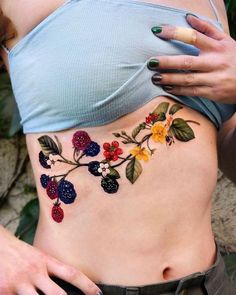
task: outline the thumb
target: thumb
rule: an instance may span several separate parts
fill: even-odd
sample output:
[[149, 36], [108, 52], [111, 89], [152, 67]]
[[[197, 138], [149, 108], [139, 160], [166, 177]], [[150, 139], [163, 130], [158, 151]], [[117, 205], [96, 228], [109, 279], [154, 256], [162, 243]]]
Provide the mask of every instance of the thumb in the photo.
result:
[[225, 34], [209, 22], [201, 19], [191, 14], [186, 14], [186, 19], [189, 24], [196, 30], [202, 33], [207, 36], [216, 40], [221, 40], [225, 38]]

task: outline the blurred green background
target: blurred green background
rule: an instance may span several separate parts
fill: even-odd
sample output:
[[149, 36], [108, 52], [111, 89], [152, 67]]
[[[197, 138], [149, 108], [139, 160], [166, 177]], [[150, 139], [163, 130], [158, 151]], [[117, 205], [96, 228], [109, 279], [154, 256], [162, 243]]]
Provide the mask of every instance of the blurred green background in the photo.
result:
[[[19, 124], [19, 116], [13, 95], [8, 75], [2, 67], [0, 70], [0, 138], [10, 138], [15, 135], [22, 133], [21, 128]], [[16, 231], [16, 236], [25, 241], [29, 243], [32, 243], [35, 231], [37, 225], [39, 210], [39, 206], [35, 188], [26, 188], [24, 193], [27, 194], [28, 189], [35, 192], [35, 199], [31, 200], [22, 210], [19, 225]], [[230, 33], [232, 37], [236, 40], [236, 0], [226, 0], [225, 4], [227, 11], [230, 29]], [[231, 253], [230, 255], [225, 255], [225, 260], [227, 267], [232, 279], [236, 281], [236, 254]], [[0, 202], [0, 206], [4, 205]]]

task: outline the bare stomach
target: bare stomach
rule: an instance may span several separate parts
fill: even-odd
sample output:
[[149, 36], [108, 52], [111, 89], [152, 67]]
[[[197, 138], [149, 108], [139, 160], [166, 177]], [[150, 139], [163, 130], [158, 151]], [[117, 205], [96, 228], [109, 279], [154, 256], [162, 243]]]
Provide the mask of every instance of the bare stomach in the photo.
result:
[[[179, 278], [194, 272], [206, 270], [215, 260], [215, 245], [211, 225], [211, 198], [216, 182], [217, 163], [216, 144], [216, 130], [212, 123], [198, 112], [184, 106], [173, 115], [169, 115], [169, 109], [176, 103], [167, 97], [157, 97], [138, 110], [119, 119], [110, 124], [93, 128], [76, 128], [59, 132], [36, 134], [27, 134], [27, 144], [35, 176], [40, 204], [40, 217], [34, 242], [34, 246], [55, 257], [76, 267], [96, 283], [135, 285], [156, 283]], [[159, 121], [153, 117], [145, 120], [162, 102], [169, 103], [165, 120]], [[193, 131], [179, 129], [177, 117], [183, 120]], [[146, 123], [136, 136], [132, 137], [132, 132], [139, 124]], [[48, 153], [58, 153], [48, 159]], [[38, 159], [41, 152], [41, 165]], [[188, 140], [183, 142], [183, 137]]]

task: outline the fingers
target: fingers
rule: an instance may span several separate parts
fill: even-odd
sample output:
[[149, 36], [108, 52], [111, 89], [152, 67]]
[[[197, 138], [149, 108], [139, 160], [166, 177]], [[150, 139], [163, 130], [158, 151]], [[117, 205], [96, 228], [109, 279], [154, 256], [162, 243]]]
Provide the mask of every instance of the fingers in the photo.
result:
[[[49, 257], [47, 263], [48, 272], [49, 274], [57, 277], [71, 284], [80, 289], [87, 295], [102, 295], [102, 293], [98, 286], [80, 271], [73, 267], [65, 264], [52, 257]], [[98, 292], [100, 291], [101, 293]]]
[[166, 89], [164, 86], [165, 91], [169, 92], [169, 93], [177, 95], [190, 96], [195, 96], [206, 97], [210, 99], [214, 99], [214, 92], [212, 87], [206, 86], [194, 86], [192, 87], [174, 86], [170, 89]]
[[[207, 72], [212, 70], [216, 68], [216, 64], [214, 62], [210, 63], [208, 57], [198, 56], [184, 55], [181, 55], [177, 56], [162, 56], [154, 57], [150, 59], [147, 65], [150, 70], [166, 69], [187, 70], [205, 71]], [[155, 62], [156, 61], [150, 63], [153, 59], [157, 61]]]
[[17, 288], [16, 293], [18, 295], [39, 295], [38, 293], [32, 285], [28, 284], [22, 284]]
[[160, 33], [157, 33], [155, 29], [153, 27], [152, 29], [153, 33], [158, 37], [159, 37], [170, 40], [169, 39], [180, 41], [188, 44], [193, 45], [198, 48], [206, 51], [214, 49], [217, 45], [217, 41], [213, 39], [210, 38], [202, 33], [190, 28], [178, 27], [177, 27], [170, 25], [165, 25], [160, 28], [162, 28]]
[[188, 87], [189, 86], [200, 86], [198, 85], [210, 86], [214, 85], [215, 81], [211, 79], [213, 78], [211, 73], [197, 73], [191, 72], [189, 73], [167, 73], [169, 74], [161, 73], [155, 73], [152, 78], [153, 83], [157, 85], [175, 85]]
[[48, 295], [67, 295], [67, 293], [59, 286], [49, 278], [49, 276], [42, 275], [38, 275], [35, 279], [34, 277], [34, 282], [35, 286], [45, 294]]
[[192, 16], [194, 15], [188, 14], [187, 13], [186, 18], [187, 22], [196, 30], [200, 32], [209, 37], [219, 41], [225, 38], [226, 35], [218, 29], [212, 24], [199, 18]]

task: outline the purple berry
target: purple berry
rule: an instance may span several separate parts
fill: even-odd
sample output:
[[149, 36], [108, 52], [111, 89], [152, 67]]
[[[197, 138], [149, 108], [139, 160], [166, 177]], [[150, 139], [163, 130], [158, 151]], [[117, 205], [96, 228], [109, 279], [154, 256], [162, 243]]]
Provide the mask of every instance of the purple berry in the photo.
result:
[[85, 131], [78, 131], [74, 133], [72, 140], [73, 145], [75, 149], [82, 150], [86, 149], [89, 144], [91, 141], [91, 140], [87, 132]]
[[42, 174], [40, 178], [40, 181], [43, 188], [46, 188], [48, 184], [50, 181], [50, 177], [48, 175]]
[[70, 204], [73, 203], [77, 195], [75, 189], [74, 190], [74, 185], [70, 182], [66, 180], [61, 180], [58, 187], [58, 194], [59, 198], [62, 202], [66, 204]]
[[48, 184], [46, 188], [47, 195], [48, 195], [50, 199], [54, 199], [58, 197], [58, 185], [56, 181], [52, 180], [51, 179], [48, 183]]

